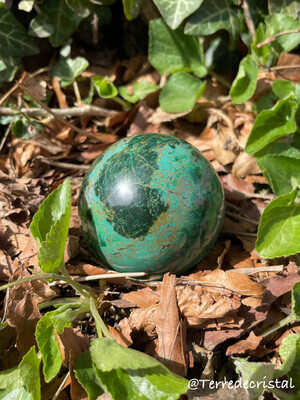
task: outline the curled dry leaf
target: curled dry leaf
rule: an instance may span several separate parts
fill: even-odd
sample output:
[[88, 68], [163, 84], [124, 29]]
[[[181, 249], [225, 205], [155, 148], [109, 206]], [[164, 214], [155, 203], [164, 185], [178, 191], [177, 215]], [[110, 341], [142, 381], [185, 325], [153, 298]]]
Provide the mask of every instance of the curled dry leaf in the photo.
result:
[[236, 158], [239, 153], [240, 149], [237, 139], [236, 135], [232, 127], [225, 127], [219, 124], [217, 134], [213, 142], [212, 147], [213, 152], [215, 157], [222, 165], [226, 165], [232, 163]]
[[183, 339], [185, 336], [185, 327], [179, 317], [179, 311], [177, 301], [175, 288], [176, 276], [174, 275], [165, 274], [163, 280], [159, 305], [156, 310], [156, 330], [158, 337], [158, 348], [157, 352], [160, 360], [162, 362], [170, 369], [174, 372], [181, 375], [185, 375], [187, 371], [187, 361], [185, 345]]
[[127, 293], [123, 295], [123, 299], [128, 301], [141, 308], [146, 308], [151, 306], [157, 303], [160, 299], [160, 294], [158, 291], [154, 291], [149, 288], [144, 288], [142, 289], [134, 292], [134, 291]]
[[254, 157], [250, 156], [245, 152], [243, 151], [238, 155], [233, 164], [232, 169], [232, 175], [238, 178], [243, 178], [250, 174], [258, 174], [262, 173]]

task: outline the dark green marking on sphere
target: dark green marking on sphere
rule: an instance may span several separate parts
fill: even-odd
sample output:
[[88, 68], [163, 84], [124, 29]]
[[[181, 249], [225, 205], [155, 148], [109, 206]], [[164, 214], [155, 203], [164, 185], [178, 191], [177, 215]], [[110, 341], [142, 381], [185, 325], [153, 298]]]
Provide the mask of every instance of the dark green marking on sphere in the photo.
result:
[[83, 236], [94, 254], [107, 266], [121, 272], [143, 271], [157, 273], [182, 273], [199, 262], [213, 245], [221, 229], [224, 212], [224, 202], [222, 189], [217, 175], [209, 163], [197, 149], [181, 139], [161, 134], [144, 134], [121, 140], [108, 148], [93, 164], [84, 179], [80, 193], [78, 206]]

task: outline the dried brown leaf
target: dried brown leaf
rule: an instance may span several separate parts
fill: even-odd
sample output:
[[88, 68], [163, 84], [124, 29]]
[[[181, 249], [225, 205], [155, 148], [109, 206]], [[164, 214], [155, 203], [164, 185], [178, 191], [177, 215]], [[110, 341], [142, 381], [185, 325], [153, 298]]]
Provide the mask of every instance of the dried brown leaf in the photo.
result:
[[159, 293], [154, 291], [149, 288], [144, 288], [138, 291], [134, 291], [127, 293], [123, 295], [123, 299], [124, 299], [130, 302], [138, 307], [145, 308], [149, 307], [157, 303], [160, 299], [160, 295]]

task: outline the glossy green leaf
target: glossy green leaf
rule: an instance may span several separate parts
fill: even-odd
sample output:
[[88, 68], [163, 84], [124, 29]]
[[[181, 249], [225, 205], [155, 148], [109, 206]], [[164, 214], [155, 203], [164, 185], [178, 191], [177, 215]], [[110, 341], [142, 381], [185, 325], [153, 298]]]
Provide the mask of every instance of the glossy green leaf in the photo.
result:
[[279, 353], [282, 358], [284, 362], [278, 370], [276, 374], [280, 376], [285, 375], [292, 379], [292, 383], [296, 388], [296, 390], [300, 390], [300, 334], [291, 334], [284, 338], [281, 345], [279, 349]]
[[23, 140], [28, 140], [33, 138], [39, 135], [43, 130], [45, 126], [38, 121], [30, 118], [23, 118], [18, 120], [12, 125], [11, 129], [14, 135], [19, 138]]
[[20, 58], [18, 57], [4, 57], [0, 55], [0, 83], [3, 82], [9, 82], [14, 78], [15, 74], [18, 69], [20, 65]]
[[140, 100], [144, 99], [147, 95], [159, 89], [159, 86], [156, 85], [147, 80], [141, 80], [143, 81], [138, 81], [133, 84], [131, 88], [131, 93], [129, 93], [128, 88], [124, 86], [119, 87], [119, 92], [122, 97], [126, 100], [130, 102], [135, 103]]
[[45, 14], [40, 14], [36, 16], [30, 21], [28, 33], [33, 36], [40, 37], [38, 38], [43, 38], [51, 36], [55, 31], [55, 27], [54, 26], [49, 19], [49, 17]]
[[292, 290], [292, 312], [294, 313], [298, 320], [300, 320], [300, 282], [298, 282], [294, 284]]
[[139, 14], [142, 1], [143, 0], [122, 0], [124, 13], [128, 21], [135, 19]]
[[27, 390], [23, 387], [18, 388], [13, 390], [10, 390], [0, 391], [0, 400], [34, 400], [31, 394], [27, 392]]
[[185, 34], [192, 35], [204, 36], [212, 34], [222, 29], [227, 30], [230, 36], [231, 48], [235, 47], [237, 41], [241, 30], [241, 18], [239, 14], [239, 11], [236, 7], [232, 6], [233, 2], [232, 0], [217, 0], [213, 1], [209, 0], [204, 0], [204, 1], [198, 10], [194, 14], [189, 17], [185, 26]]
[[295, 86], [291, 81], [277, 80], [276, 79], [273, 84], [271, 89], [273, 94], [279, 99], [283, 99], [291, 96], [295, 96], [295, 92], [296, 92]]
[[39, 321], [36, 328], [36, 340], [43, 359], [43, 370], [46, 382], [51, 381], [56, 376], [60, 369], [62, 362], [62, 356], [60, 350], [58, 341], [55, 335], [54, 328], [59, 333], [63, 333], [63, 328], [71, 326], [71, 322], [74, 311], [67, 305], [65, 305], [56, 310], [46, 313]]
[[39, 253], [38, 255], [39, 265], [43, 272], [56, 272], [63, 261], [65, 247], [67, 239], [69, 224], [71, 209], [71, 192], [69, 180], [65, 180], [64, 183], [55, 190], [44, 200], [36, 214], [34, 216], [30, 228], [31, 234], [35, 239], [39, 247]]
[[101, 383], [112, 396], [115, 399], [123, 399], [126, 392], [126, 398], [134, 400], [172, 400], [178, 399], [179, 395], [185, 393], [188, 388], [188, 381], [185, 379], [176, 375], [169, 370], [155, 359], [145, 354], [132, 349], [126, 348], [120, 345], [113, 339], [105, 338], [93, 340], [90, 350], [96, 374]]
[[88, 400], [96, 400], [99, 396], [103, 394], [104, 392], [96, 375], [95, 369], [93, 367], [91, 356], [89, 351], [86, 351], [79, 356], [75, 363], [74, 370], [75, 376], [78, 381], [86, 391], [88, 395]]
[[[293, 18], [287, 15], [281, 14], [275, 14], [273, 15], [269, 15], [265, 20], [266, 28], [267, 26], [266, 33], [267, 37], [270, 37], [277, 33], [282, 32], [289, 30], [297, 30], [300, 26], [300, 22]], [[278, 53], [283, 52], [289, 52], [300, 44], [300, 37], [299, 33], [292, 33], [284, 35], [278, 36], [275, 41], [271, 43], [272, 48], [276, 49]]]
[[255, 91], [257, 82], [258, 70], [258, 66], [256, 61], [248, 54], [241, 62], [239, 68], [238, 73], [231, 87], [230, 94], [231, 98], [235, 103], [240, 104], [244, 102], [252, 97]]
[[268, 0], [268, 7], [269, 13], [270, 15], [278, 13], [292, 16], [292, 17], [296, 18], [299, 11], [299, 4], [298, 0]]
[[250, 362], [243, 358], [238, 358], [234, 360], [235, 368], [242, 378], [243, 382], [256, 382], [255, 387], [248, 387], [246, 390], [250, 400], [257, 400], [259, 396], [263, 393], [264, 389], [263, 384], [257, 384], [263, 381], [267, 385], [269, 381], [273, 379], [274, 375], [274, 365], [270, 363], [254, 362]]
[[18, 5], [18, 9], [26, 12], [30, 12], [32, 9], [34, 4], [34, 0], [21, 0]]
[[204, 0], [192, 0], [194, 1], [186, 0], [153, 0], [158, 9], [163, 17], [166, 23], [173, 29], [178, 28], [185, 18], [186, 18], [199, 8], [203, 1]]
[[24, 384], [20, 373], [20, 369], [17, 367], [15, 367], [10, 369], [1, 371], [0, 374], [0, 389], [11, 390], [22, 387]]
[[206, 82], [203, 82], [187, 73], [183, 72], [178, 73], [174, 74], [170, 77], [165, 85], [162, 90], [159, 97], [159, 104], [163, 111], [170, 113], [178, 113], [187, 111], [192, 110], [195, 104], [196, 100], [200, 97], [204, 90]]
[[274, 154], [268, 154], [258, 159], [257, 159], [259, 166], [263, 172], [267, 179], [274, 193], [278, 196], [283, 195], [292, 191], [297, 181], [300, 187], [300, 157], [296, 158]]
[[207, 72], [204, 62], [203, 48], [198, 37], [193, 37], [185, 35], [182, 29], [171, 30], [162, 19], [151, 20], [149, 26], [149, 47], [148, 54], [150, 63], [163, 75], [166, 70], [168, 74], [182, 71], [191, 72], [200, 77], [204, 76]]
[[40, 400], [41, 398], [40, 370], [40, 364], [41, 360], [37, 356], [34, 345], [31, 348], [23, 358], [19, 366], [20, 374], [28, 392], [33, 396], [33, 400]]
[[296, 129], [296, 124], [294, 118], [296, 112], [297, 106], [296, 102], [288, 99], [284, 99], [279, 101], [271, 110], [263, 110], [258, 116], [255, 121], [249, 136], [246, 146], [246, 151], [251, 155], [256, 153], [273, 141], [281, 137], [294, 132]]
[[28, 36], [26, 31], [24, 27], [18, 22], [9, 10], [0, 7], [0, 52], [1, 56], [16, 56], [21, 57], [25, 55], [32, 55], [37, 54], [39, 50], [33, 39]]
[[99, 96], [105, 98], [112, 98], [118, 95], [118, 90], [114, 84], [109, 77], [101, 76], [94, 76], [92, 79], [95, 88]]
[[268, 204], [261, 217], [256, 244], [256, 249], [261, 257], [268, 258], [287, 256], [294, 254], [300, 251], [300, 244], [299, 240], [300, 230], [300, 205], [299, 198], [297, 198], [297, 188], [291, 192], [275, 199]]
[[52, 74], [58, 78], [60, 82], [62, 87], [70, 85], [80, 74], [88, 68], [89, 62], [85, 58], [81, 57], [77, 57], [74, 59], [68, 57], [68, 58], [61, 57], [58, 62], [55, 66]]
[[82, 18], [85, 18], [89, 16], [91, 11], [93, 7], [93, 4], [88, 0], [66, 0], [67, 5], [69, 6], [71, 10]]
[[262, 42], [267, 38], [266, 33], [266, 28], [264, 24], [260, 23], [257, 28], [255, 34], [255, 38], [251, 45], [251, 51], [254, 56], [257, 60], [259, 62], [265, 64], [267, 63], [269, 56], [271, 51], [269, 46], [264, 46], [257, 48], [257, 44]]
[[65, 0], [44, 0], [40, 6], [41, 12], [48, 17], [49, 20], [55, 29], [54, 33], [49, 37], [50, 43], [55, 47], [59, 46], [73, 34], [82, 19], [80, 16], [73, 12], [67, 4]]

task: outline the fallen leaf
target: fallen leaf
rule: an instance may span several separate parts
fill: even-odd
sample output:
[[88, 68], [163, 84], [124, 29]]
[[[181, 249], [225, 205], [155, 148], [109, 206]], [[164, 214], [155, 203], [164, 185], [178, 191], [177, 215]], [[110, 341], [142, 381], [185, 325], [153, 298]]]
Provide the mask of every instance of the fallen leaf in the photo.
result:
[[157, 292], [155, 292], [149, 288], [144, 288], [138, 291], [134, 291], [127, 293], [123, 295], [123, 299], [124, 299], [137, 306], [137, 307], [146, 308], [151, 306], [157, 303], [160, 299], [160, 294]]

